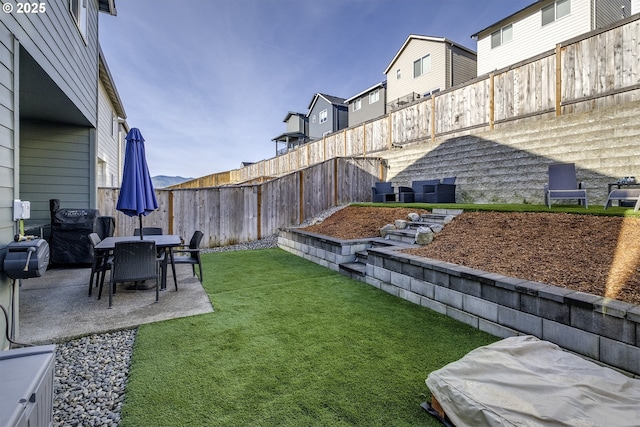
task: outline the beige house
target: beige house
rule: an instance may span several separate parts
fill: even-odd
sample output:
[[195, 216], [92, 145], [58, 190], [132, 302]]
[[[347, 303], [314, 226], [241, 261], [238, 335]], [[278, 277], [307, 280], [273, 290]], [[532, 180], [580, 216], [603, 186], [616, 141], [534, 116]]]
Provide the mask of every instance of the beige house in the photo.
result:
[[385, 70], [387, 85], [387, 101], [389, 110], [401, 107], [406, 104], [420, 98], [468, 81], [475, 78], [477, 74], [476, 65], [476, 53], [472, 50], [447, 39], [420, 35], [409, 35], [406, 40]]
[[102, 51], [100, 49], [99, 56], [98, 112], [97, 128], [96, 171], [96, 183], [98, 187], [119, 187], [122, 174], [125, 148], [125, 138], [129, 128], [126, 122], [126, 113]]

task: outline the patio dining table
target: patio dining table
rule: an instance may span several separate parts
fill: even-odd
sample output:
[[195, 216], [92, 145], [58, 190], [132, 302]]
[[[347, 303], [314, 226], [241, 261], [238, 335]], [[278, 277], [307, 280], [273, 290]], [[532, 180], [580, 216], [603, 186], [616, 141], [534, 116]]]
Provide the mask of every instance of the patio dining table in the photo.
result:
[[[171, 263], [174, 282], [177, 284], [176, 274], [172, 248], [180, 246], [182, 243], [181, 239], [179, 235], [145, 235], [143, 240], [154, 241], [157, 248], [164, 250], [165, 255], [163, 261], [161, 284], [161, 289], [166, 289], [167, 273], [167, 269], [168, 263]], [[140, 241], [140, 236], [118, 236], [116, 237], [107, 237], [95, 246], [94, 250], [99, 251], [112, 252], [115, 248], [116, 242], [135, 241]]]

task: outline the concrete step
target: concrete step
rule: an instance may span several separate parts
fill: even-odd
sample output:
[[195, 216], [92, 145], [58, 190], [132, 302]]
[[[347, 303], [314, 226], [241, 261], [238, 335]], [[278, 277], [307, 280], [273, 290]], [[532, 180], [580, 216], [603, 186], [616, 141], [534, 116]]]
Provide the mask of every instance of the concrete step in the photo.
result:
[[345, 273], [350, 276], [360, 276], [364, 277], [366, 272], [366, 263], [358, 262], [350, 262], [346, 263], [343, 263], [338, 266], [341, 272]]
[[413, 244], [415, 241], [416, 230], [402, 229], [397, 229], [395, 230], [389, 230], [387, 233], [387, 237], [392, 241], [396, 241], [409, 244]]

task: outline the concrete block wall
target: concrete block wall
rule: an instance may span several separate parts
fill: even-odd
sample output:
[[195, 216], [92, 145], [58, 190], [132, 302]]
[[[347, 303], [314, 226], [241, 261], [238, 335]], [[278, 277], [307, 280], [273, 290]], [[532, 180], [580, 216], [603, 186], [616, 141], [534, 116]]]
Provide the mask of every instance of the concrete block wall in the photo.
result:
[[640, 306], [545, 284], [510, 277], [404, 253], [393, 247], [373, 248], [367, 238], [360, 241], [343, 241], [288, 228], [280, 233], [279, 246], [285, 250], [339, 272], [339, 263], [354, 261], [356, 251], [367, 250], [368, 254], [364, 281], [374, 287], [453, 318], [496, 336], [503, 338], [520, 334], [529, 334], [554, 343], [563, 348], [636, 376], [640, 376]]
[[396, 185], [409, 186], [412, 180], [440, 178], [457, 175], [457, 186], [456, 193], [458, 202], [479, 203], [543, 203], [543, 187], [547, 180], [548, 163], [557, 162], [571, 162], [576, 164], [578, 179], [584, 182], [588, 190], [589, 204], [605, 204], [607, 193], [607, 184], [625, 176], [635, 176], [640, 179], [640, 158], [636, 155], [640, 140], [640, 102], [636, 101], [585, 112], [527, 122], [503, 124], [493, 130], [472, 132], [468, 135], [438, 138], [434, 141], [419, 141], [399, 147], [369, 154], [384, 158], [388, 163], [387, 179]]

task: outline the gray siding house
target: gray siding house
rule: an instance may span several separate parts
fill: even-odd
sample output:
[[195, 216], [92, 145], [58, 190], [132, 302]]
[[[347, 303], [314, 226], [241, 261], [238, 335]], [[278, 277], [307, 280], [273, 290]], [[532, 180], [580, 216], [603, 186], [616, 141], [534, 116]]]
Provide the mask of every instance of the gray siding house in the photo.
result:
[[[35, 13], [3, 12], [0, 24], [0, 266], [6, 256], [6, 246], [17, 232], [17, 224], [13, 219], [13, 199], [31, 201], [31, 218], [24, 227], [49, 224], [49, 199], [60, 199], [62, 207], [94, 208], [96, 204], [96, 138], [99, 70], [98, 21], [99, 12], [116, 15], [115, 0], [97, 0], [77, 1], [60, 0], [40, 3], [46, 9]], [[0, 304], [9, 309], [11, 318], [18, 319], [16, 289], [4, 272], [0, 272]], [[1, 336], [0, 349], [6, 349], [9, 343]], [[5, 329], [5, 319], [0, 317], [0, 331]], [[0, 0], [3, 6], [17, 4]]]
[[388, 109], [400, 108], [404, 105], [420, 98], [457, 85], [476, 78], [477, 73], [476, 52], [445, 38], [442, 38], [411, 34], [405, 41], [385, 70], [387, 85], [387, 104]]
[[309, 104], [307, 116], [309, 127], [309, 138], [312, 140], [321, 138], [326, 135], [348, 127], [348, 117], [347, 106], [345, 103], [345, 99], [320, 93], [316, 93]]
[[351, 127], [379, 117], [386, 114], [386, 81], [383, 81], [353, 96], [345, 101], [348, 107], [348, 126]]
[[[286, 125], [286, 132], [272, 139], [276, 144], [276, 156], [283, 154], [295, 148], [296, 147], [309, 141], [308, 124], [308, 120], [305, 114], [292, 112], [289, 112], [283, 121]], [[279, 144], [284, 144], [284, 148], [279, 148]]]

